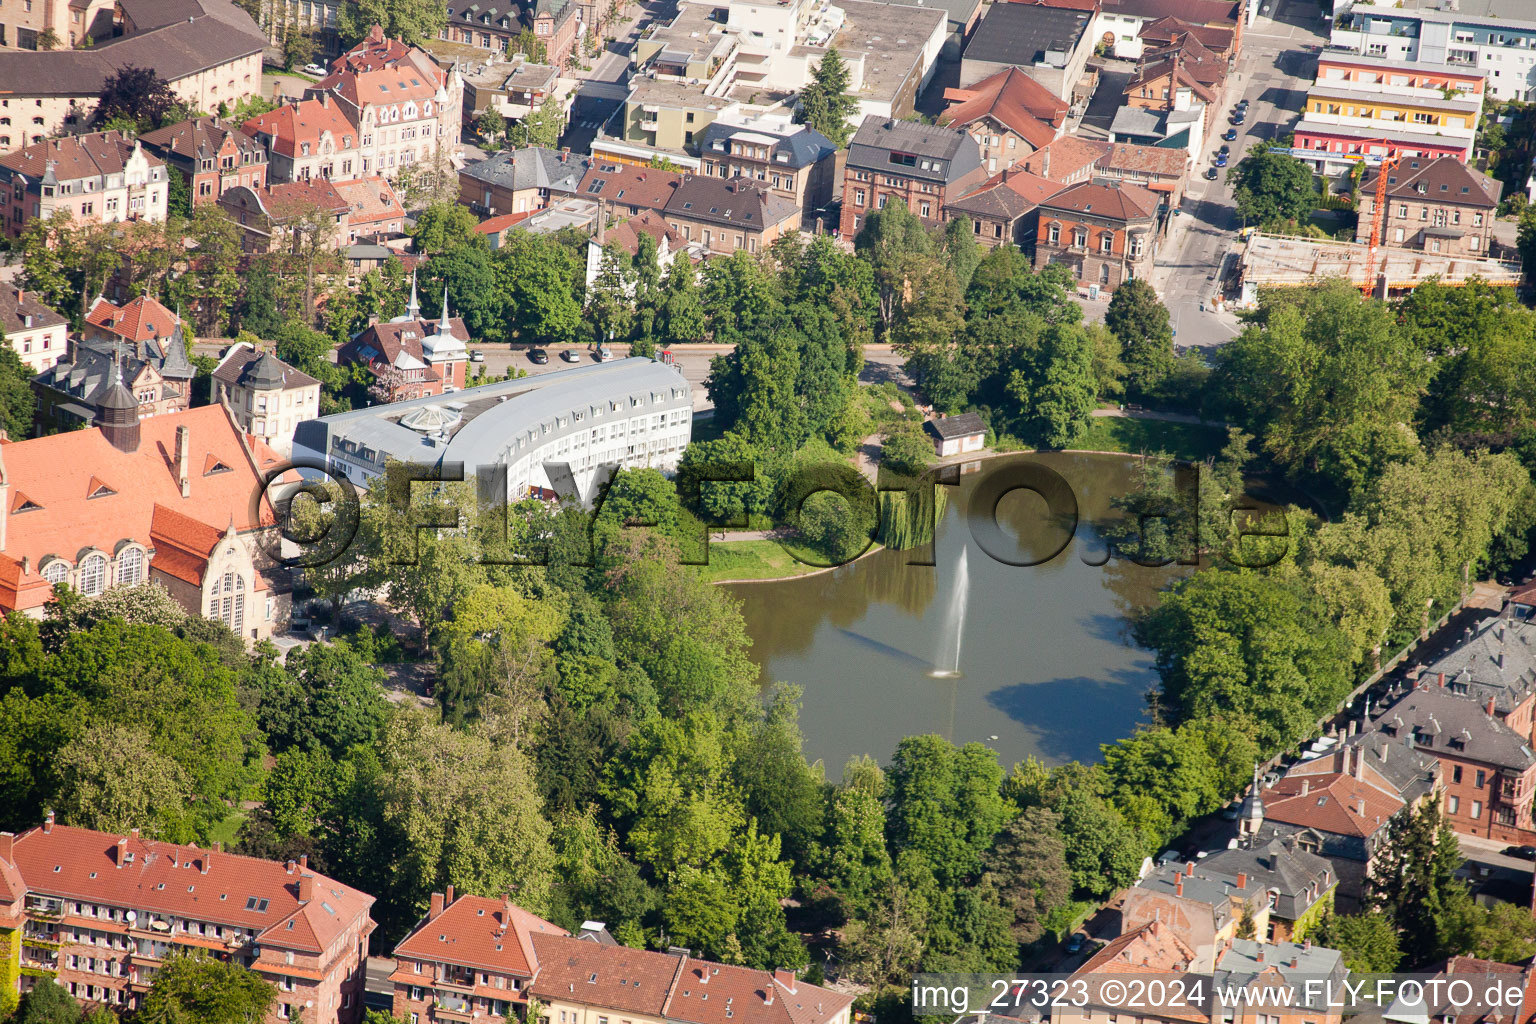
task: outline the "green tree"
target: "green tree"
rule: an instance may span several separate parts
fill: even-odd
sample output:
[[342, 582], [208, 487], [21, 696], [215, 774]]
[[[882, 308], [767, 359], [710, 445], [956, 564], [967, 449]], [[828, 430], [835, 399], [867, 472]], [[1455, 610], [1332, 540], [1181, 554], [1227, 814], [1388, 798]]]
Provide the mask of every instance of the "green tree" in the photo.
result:
[[190, 218], [192, 214], [192, 205], [190, 191], [187, 180], [175, 168], [168, 168], [167, 187], [167, 209], [169, 215], [183, 219]]
[[99, 95], [95, 115], [98, 122], [105, 125], [126, 124], [141, 132], [150, 131], [161, 126], [169, 114], [179, 109], [179, 101], [167, 81], [159, 76], [153, 68], [126, 65], [106, 77]]
[[[24, 439], [31, 433], [36, 400], [31, 385], [31, 371], [21, 361], [13, 346], [0, 344], [0, 425], [14, 441]], [[3, 330], [0, 330], [0, 343], [4, 340]]]
[[550, 97], [522, 118], [512, 123], [507, 132], [509, 143], [518, 148], [533, 146], [556, 148], [565, 127], [565, 118], [562, 109], [554, 98]]
[[1517, 247], [1521, 255], [1523, 265], [1527, 267], [1536, 266], [1536, 205], [1527, 206], [1520, 216], [1517, 232]]
[[495, 279], [498, 290], [506, 296], [509, 325], [521, 341], [542, 343], [561, 343], [576, 337], [583, 326], [582, 310], [578, 295], [581, 279], [575, 259], [557, 240], [519, 230], [508, 233], [494, 255]]
[[1015, 369], [1009, 379], [1008, 391], [1021, 408], [1019, 426], [1021, 435], [1042, 447], [1067, 448], [1088, 428], [1095, 403], [1095, 386], [1092, 358], [1087, 334], [1079, 324], [1050, 326], [1042, 335], [1040, 344], [1024, 369]]
[[673, 256], [661, 288], [655, 315], [655, 337], [661, 346], [702, 341], [706, 333], [707, 321], [695, 271], [685, 251], [680, 250]]
[[263, 1020], [276, 996], [275, 988], [254, 972], [235, 963], [225, 962], [199, 953], [179, 953], [169, 956], [156, 972], [151, 986], [142, 998], [136, 1018], [149, 1024], [180, 1024], [191, 1019], [203, 1024], [256, 1024]]
[[932, 463], [935, 457], [933, 442], [919, 429], [897, 429], [885, 435], [881, 448], [881, 464], [904, 476], [919, 477]]
[[850, 921], [865, 919], [871, 902], [893, 882], [893, 869], [885, 841], [886, 824], [885, 775], [872, 758], [851, 758], [843, 771], [843, 781], [830, 800], [824, 837], [818, 850], [817, 873], [847, 907]]
[[941, 886], [959, 885], [979, 870], [983, 857], [1013, 810], [1001, 794], [1002, 771], [993, 752], [978, 742], [956, 747], [941, 737], [932, 735], [904, 738], [898, 745], [889, 768], [890, 800], [889, 837], [892, 848], [920, 856]]
[[995, 888], [1001, 901], [1012, 913], [1012, 935], [1021, 945], [1033, 942], [1043, 934], [1046, 919], [1056, 910], [1066, 904], [1072, 893], [1072, 879], [1066, 860], [1066, 847], [1060, 832], [1061, 818], [1042, 806], [1026, 810], [1006, 825], [983, 860], [988, 879]]
[[797, 120], [822, 133], [839, 149], [846, 147], [851, 131], [848, 121], [857, 110], [857, 101], [849, 93], [851, 78], [847, 67], [837, 48], [830, 48], [812, 72], [812, 80], [801, 93]]
[[1123, 381], [1132, 394], [1146, 396], [1172, 372], [1174, 361], [1173, 338], [1168, 311], [1149, 282], [1138, 277], [1116, 288], [1105, 315], [1104, 323], [1120, 342], [1120, 359], [1124, 366]]
[[439, 255], [469, 244], [484, 244], [484, 239], [475, 232], [478, 221], [468, 208], [455, 202], [433, 202], [418, 213], [411, 234], [418, 250], [433, 256]]
[[121, 833], [140, 828], [148, 835], [176, 838], [183, 834], [189, 781], [180, 764], [156, 750], [143, 730], [117, 723], [106, 723], [89, 727], [57, 752], [57, 770], [59, 775], [58, 812], [66, 823], [84, 828]]
[[1319, 946], [1340, 950], [1345, 965], [1350, 971], [1360, 973], [1392, 972], [1396, 969], [1401, 960], [1398, 935], [1391, 921], [1377, 914], [1336, 915], [1329, 913], [1321, 919], [1310, 937]]
[[1479, 907], [1475, 917], [1471, 954], [1479, 958], [1506, 963], [1527, 963], [1536, 951], [1536, 921], [1526, 909], [1515, 904], [1501, 902], [1487, 907]]
[[1228, 172], [1227, 181], [1232, 186], [1237, 211], [1249, 224], [1263, 226], [1286, 221], [1299, 221], [1304, 219], [1316, 203], [1311, 170], [1301, 161], [1285, 153], [1273, 153], [1266, 146], [1250, 152]]
[[418, 44], [426, 40], [436, 39], [446, 22], [446, 9], [430, 0], [347, 0], [341, 5], [338, 16], [338, 30], [344, 48], [353, 46], [365, 36], [373, 25], [381, 26], [386, 36], [410, 44]]
[[519, 53], [524, 54], [529, 62], [543, 64], [548, 62], [548, 53], [546, 44], [537, 36], [531, 28], [524, 28], [515, 39], [508, 43], [508, 55]]
[[82, 1019], [82, 1007], [66, 989], [51, 977], [35, 978], [31, 988], [21, 999], [15, 1015], [9, 1019], [15, 1024], [76, 1024]]
[[1367, 884], [1367, 897], [1371, 907], [1396, 925], [1408, 964], [1419, 965], [1472, 948], [1474, 941], [1475, 907], [1464, 883], [1454, 875], [1462, 861], [1456, 836], [1442, 815], [1438, 794], [1416, 808], [1407, 809], [1392, 819], [1388, 827], [1386, 842], [1373, 860]]

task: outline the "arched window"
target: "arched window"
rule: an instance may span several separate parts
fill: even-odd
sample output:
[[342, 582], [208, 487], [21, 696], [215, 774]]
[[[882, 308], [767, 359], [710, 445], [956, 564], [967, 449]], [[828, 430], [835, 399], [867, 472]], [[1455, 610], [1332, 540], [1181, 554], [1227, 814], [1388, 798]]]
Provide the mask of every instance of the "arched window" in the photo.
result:
[[142, 549], [137, 547], [127, 547], [122, 550], [118, 557], [116, 574], [116, 584], [126, 586], [136, 586], [144, 580], [144, 553]]
[[68, 566], [64, 561], [56, 559], [48, 564], [43, 570], [42, 574], [44, 579], [51, 584], [57, 584], [65, 581], [68, 574]]
[[87, 596], [97, 596], [106, 588], [107, 560], [102, 554], [91, 554], [81, 562], [78, 574], [78, 589], [81, 594]]

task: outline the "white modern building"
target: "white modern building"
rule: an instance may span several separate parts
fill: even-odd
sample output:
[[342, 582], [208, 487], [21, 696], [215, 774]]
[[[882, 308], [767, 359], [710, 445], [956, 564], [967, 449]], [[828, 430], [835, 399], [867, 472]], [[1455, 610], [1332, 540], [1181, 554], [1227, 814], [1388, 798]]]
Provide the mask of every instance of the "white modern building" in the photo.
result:
[[1536, 4], [1529, 0], [1403, 0], [1395, 5], [1336, 0], [1334, 24], [1330, 40], [1331, 46], [1391, 60], [1474, 67], [1488, 72], [1488, 93], [1498, 100], [1536, 100]]
[[672, 473], [691, 436], [692, 402], [690, 385], [676, 368], [644, 358], [627, 358], [338, 414], [301, 423], [294, 436], [294, 458], [319, 460], [332, 472], [364, 488], [384, 473], [390, 461], [435, 465], [461, 464], [465, 477], [485, 479], [488, 471], [506, 470], [506, 499], [568, 497], [589, 503], [616, 469], [649, 467]]

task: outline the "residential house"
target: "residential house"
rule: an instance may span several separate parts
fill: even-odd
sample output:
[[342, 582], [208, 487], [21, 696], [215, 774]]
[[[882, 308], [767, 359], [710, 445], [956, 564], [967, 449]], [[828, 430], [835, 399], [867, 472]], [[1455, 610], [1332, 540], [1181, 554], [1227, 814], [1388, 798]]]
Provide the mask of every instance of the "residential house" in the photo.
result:
[[1442, 6], [1416, 3], [1393, 5], [1340, 4], [1331, 30], [1329, 51], [1340, 49], [1400, 62], [1453, 65], [1465, 69], [1484, 69], [1488, 73], [1488, 92], [1499, 101], [1536, 99], [1536, 62], [1531, 59], [1536, 46], [1536, 15], [1523, 0], [1489, 0], [1479, 5]]
[[1238, 841], [1260, 846], [1276, 838], [1293, 838], [1300, 848], [1329, 859], [1339, 880], [1334, 903], [1340, 913], [1357, 912], [1363, 900], [1364, 882], [1396, 816], [1414, 808], [1440, 790], [1440, 766], [1434, 758], [1397, 739], [1367, 730], [1299, 761], [1261, 795], [1257, 788], [1245, 799]]
[[[646, 210], [612, 227], [600, 224], [598, 232], [588, 243], [586, 267], [586, 287], [590, 291], [602, 270], [602, 261], [609, 249], [613, 248], [633, 259], [639, 252], [641, 236], [649, 236], [655, 244], [657, 264], [663, 268], [670, 267], [675, 253], [687, 249], [687, 242], [678, 231], [669, 226], [663, 214], [653, 210]], [[633, 294], [633, 283], [625, 282], [625, 292]]]
[[578, 187], [575, 198], [605, 206], [612, 215], [633, 216], [645, 210], [665, 210], [680, 186], [690, 176], [678, 172], [609, 161], [602, 158], [593, 158]]
[[146, 345], [164, 353], [183, 343], [182, 324], [179, 316], [150, 296], [139, 296], [119, 306], [99, 295], [88, 308], [81, 336], [86, 343], [100, 347], [124, 347], [130, 352], [140, 354]]
[[1381, 712], [1374, 727], [1388, 737], [1412, 741], [1418, 749], [1440, 760], [1446, 819], [1456, 832], [1508, 842], [1528, 843], [1536, 839], [1532, 818], [1532, 799], [1536, 792], [1536, 755], [1531, 751], [1529, 730], [1522, 734], [1496, 716], [1496, 699], [1490, 695], [1484, 703], [1422, 678], [1416, 687]]
[[549, 931], [532, 931], [530, 944], [540, 965], [529, 991], [543, 1004], [545, 1024], [596, 1024], [603, 1019], [628, 1020], [636, 1024], [849, 1024], [853, 997], [803, 981], [791, 970], [764, 971], [701, 960], [678, 948], [655, 952], [627, 947], [601, 939], [607, 933], [596, 922], [578, 938]]
[[194, 207], [214, 203], [227, 188], [237, 185], [259, 188], [266, 184], [267, 156], [266, 149], [233, 125], [214, 117], [204, 116], [180, 122], [143, 134], [139, 137], [144, 146], [164, 161], [171, 172], [181, 174]]
[[[1143, 49], [1157, 49], [1174, 45], [1184, 36], [1192, 36], [1207, 48], [1229, 62], [1235, 58], [1236, 27], [1195, 24], [1173, 14], [1142, 24], [1137, 35]], [[1138, 59], [1141, 53], [1132, 54], [1132, 59]]]
[[1257, 877], [1240, 877], [1206, 873], [1195, 862], [1173, 863], [1158, 867], [1127, 891], [1122, 908], [1122, 932], [1131, 932], [1155, 921], [1169, 926], [1193, 952], [1192, 971], [1211, 972], [1222, 950], [1237, 936], [1239, 928], [1251, 923], [1257, 935], [1268, 934], [1270, 910], [1267, 890]]
[[504, 3], [483, 3], [451, 4], [439, 36], [442, 40], [460, 43], [496, 54], [505, 54], [524, 29], [519, 3], [509, 1]]
[[119, 380], [94, 400], [98, 411], [91, 427], [0, 445], [0, 609], [40, 617], [56, 583], [66, 583], [83, 596], [97, 596], [110, 585], [131, 586], [154, 580], [191, 614], [220, 620], [242, 637], [259, 641], [288, 619], [291, 574], [270, 564], [256, 536], [275, 522], [263, 477], [280, 463], [276, 452], [248, 437], [222, 405], [140, 418], [137, 397]]
[[1063, 135], [1016, 164], [1017, 169], [1057, 182], [1063, 187], [1087, 181], [1096, 175], [1099, 163], [1111, 152], [1112, 144], [1075, 135]]
[[939, 125], [964, 130], [975, 139], [981, 151], [981, 158], [989, 174], [1011, 167], [1031, 153], [1049, 144], [1063, 132], [1068, 111], [1067, 103], [1019, 69], [1011, 67], [998, 72], [968, 88], [951, 88], [944, 91], [948, 106], [938, 120]]
[[1197, 872], [1213, 879], [1229, 879], [1239, 888], [1245, 887], [1248, 880], [1257, 879], [1268, 893], [1269, 905], [1268, 926], [1266, 932], [1257, 932], [1255, 937], [1265, 942], [1300, 941], [1333, 906], [1339, 879], [1330, 861], [1304, 848], [1293, 835], [1257, 842], [1251, 837], [1237, 846], [1211, 854], [1197, 865]]
[[[1096, 996], [1100, 991], [1094, 980], [1105, 976], [1124, 978], [1139, 974], [1176, 975], [1196, 971], [1197, 954], [1181, 936], [1178, 928], [1167, 922], [1155, 918], [1139, 925], [1122, 927], [1122, 933], [1094, 952], [1072, 975], [1073, 984], [1080, 982]], [[1120, 1016], [1109, 1006], [1099, 1006], [1091, 1002], [1085, 1006], [1053, 1008], [1052, 1019], [1063, 1024], [1116, 1024]], [[1210, 1016], [1199, 1008], [1174, 1006], [1174, 1000], [1165, 1000], [1171, 1005], [1146, 1018], [1150, 1007], [1137, 1014], [1158, 1024], [1209, 1024]]]
[[1451, 157], [1465, 164], [1475, 155], [1484, 99], [1488, 96], [1489, 71], [1455, 64], [1414, 63], [1380, 58], [1327, 53], [1320, 57], [1316, 81], [1310, 89], [1294, 134], [1294, 154], [1326, 176], [1348, 172], [1356, 161], [1385, 157], [1389, 152], [1424, 159]]
[[349, 245], [359, 239], [402, 235], [405, 230], [405, 210], [392, 185], [381, 175], [344, 182], [333, 183], [334, 190], [348, 206], [345, 235], [337, 242]]
[[946, 209], [946, 219], [968, 218], [978, 243], [990, 247], [1011, 243], [1028, 252], [1033, 248], [1036, 219], [1035, 214], [1038, 204], [1061, 190], [1060, 183], [1020, 169], [1005, 169], [985, 182], [975, 190], [949, 203]]
[[165, 163], [132, 137], [117, 130], [42, 141], [0, 157], [0, 181], [6, 232], [12, 238], [22, 233], [31, 220], [63, 212], [84, 222], [117, 222], [135, 220], [164, 221], [167, 215], [168, 185]]
[[577, 54], [584, 28], [596, 30], [599, 38], [608, 12], [588, 0], [507, 0], [505, 6], [499, 3], [450, 4], [445, 25], [438, 35], [441, 39], [499, 53], [507, 52], [524, 30], [531, 31], [547, 51], [546, 61], [556, 67], [565, 67], [572, 56]]
[[259, 142], [268, 153], [268, 184], [307, 181], [313, 178], [343, 181], [365, 175], [361, 136], [337, 103], [327, 93], [317, 97], [291, 101], [275, 109], [245, 122], [241, 131]]
[[551, 199], [576, 194], [590, 164], [587, 158], [542, 147], [528, 147], [497, 154], [485, 160], [468, 164], [459, 171], [460, 202], [482, 217], [529, 213], [548, 206]]
[[432, 892], [427, 913], [394, 949], [394, 970], [390, 977], [394, 990], [393, 1015], [399, 1019], [415, 1019], [419, 1022], [457, 1021], [475, 1014], [514, 1019], [514, 1010], [526, 1010], [529, 986], [541, 966], [531, 940], [535, 934], [567, 935], [566, 931], [514, 905], [509, 898], [492, 899], [455, 892], [449, 885], [444, 892]]
[[23, 364], [34, 373], [46, 371], [67, 355], [68, 319], [40, 302], [34, 294], [18, 287], [0, 288], [0, 325], [5, 343], [15, 351]]
[[756, 118], [741, 124], [719, 118], [706, 127], [698, 145], [702, 160], [701, 173], [708, 177], [749, 179], [794, 202], [802, 211], [802, 226], [809, 226], [832, 201], [837, 180], [837, 147], [825, 136], [806, 125], [791, 125], [787, 119]]
[[693, 175], [684, 177], [672, 192], [663, 210], [666, 223], [686, 241], [699, 241], [708, 253], [726, 255], [743, 248], [752, 253], [763, 251], [782, 235], [799, 230], [802, 215], [800, 207], [791, 200], [745, 178], [722, 179]]
[[[1386, 207], [1381, 219], [1380, 241], [1384, 244], [1425, 251], [1477, 257], [1488, 257], [1503, 183], [1493, 177], [1470, 168], [1456, 157], [1405, 158], [1387, 172]], [[1368, 169], [1359, 187], [1357, 242], [1367, 242], [1373, 222], [1380, 168]]]
[[387, 37], [376, 25], [362, 41], [332, 62], [329, 74], [305, 93], [314, 99], [328, 93], [357, 132], [361, 148], [359, 175], [382, 175], [393, 179], [418, 163], [428, 172], [448, 173], [462, 127], [463, 82], [456, 68], [442, 69], [424, 50]]
[[351, 241], [348, 217], [352, 206], [329, 180], [321, 178], [276, 184], [259, 190], [238, 186], [227, 191], [219, 200], [220, 205], [242, 228], [242, 247], [247, 254], [287, 250], [297, 251], [306, 244], [306, 239], [318, 234], [332, 247]]
[[1189, 160], [1188, 154], [1183, 150], [1116, 142], [1110, 145], [1109, 150], [1095, 165], [1094, 176], [1101, 180], [1108, 179], [1133, 182], [1161, 195], [1168, 208], [1177, 208], [1183, 196]]
[[[91, 123], [107, 78], [128, 67], [152, 68], [190, 110], [216, 111], [221, 104], [232, 107], [260, 92], [264, 38], [249, 15], [231, 0], [119, 0], [113, 5], [96, 0], [19, 0], [0, 7], [0, 46], [11, 45], [6, 24], [19, 16], [24, 22], [41, 12], [45, 18], [69, 11], [69, 42], [59, 33], [60, 49], [10, 52], [0, 64], [0, 152], [37, 144], [51, 137], [80, 130]], [[17, 43], [28, 41], [19, 25]], [[96, 34], [111, 25], [108, 35]]]
[[441, 316], [436, 323], [422, 318], [413, 275], [411, 297], [405, 314], [390, 321], [371, 324], [337, 351], [337, 365], [357, 364], [367, 369], [390, 403], [433, 396], [464, 388], [469, 334], [463, 320], [448, 315], [446, 292]]
[[[1207, 50], [1191, 37], [1184, 37], [1181, 47], [1173, 50], [1148, 50], [1137, 70], [1123, 88], [1124, 105], [1110, 125], [1114, 141], [1144, 141], [1136, 137], [1155, 133], [1129, 126], [1120, 115], [1161, 115], [1153, 144], [1198, 153], [1212, 130], [1224, 86], [1226, 61]], [[1200, 50], [1199, 60], [1190, 55], [1189, 50]], [[1180, 138], [1180, 132], [1189, 132], [1190, 138]]]
[[623, 140], [666, 152], [697, 153], [697, 139], [718, 116], [739, 112], [739, 106], [728, 99], [714, 95], [697, 86], [664, 78], [637, 77], [625, 102], [620, 136]]
[[943, 223], [947, 203], [975, 189], [987, 176], [975, 138], [958, 129], [867, 117], [851, 140], [845, 166], [840, 234], [849, 239], [856, 235], [869, 212], [883, 208], [889, 201], [901, 201], [928, 225]]
[[508, 232], [518, 225], [524, 223], [535, 215], [534, 211], [525, 213], [502, 214], [488, 218], [475, 226], [474, 232], [487, 238], [488, 245], [492, 249], [500, 248]]
[[[1139, 61], [1147, 44], [1157, 45], [1178, 32], [1166, 24], [1171, 18], [1191, 27], [1201, 42], [1219, 52], [1230, 61], [1240, 56], [1242, 34], [1247, 17], [1245, 12], [1246, 0], [1102, 0], [1096, 11], [1093, 30], [1094, 39], [1111, 44], [1116, 57]], [[1143, 33], [1157, 25], [1165, 26], [1146, 37]], [[1050, 3], [1066, 5], [1072, 0], [1046, 0]]]
[[[1334, 993], [1339, 993], [1348, 974], [1341, 951], [1319, 946], [1309, 941], [1269, 941], [1239, 938], [1233, 940], [1218, 958], [1213, 982], [1216, 992], [1248, 991], [1248, 996], [1220, 1008], [1221, 1020], [1231, 1019], [1242, 1024], [1341, 1024], [1344, 1011]], [[1297, 997], [1278, 1012], [1274, 1002], [1264, 1003], [1265, 993], [1292, 992]]]
[[1008, 68], [1017, 67], [1053, 95], [1072, 104], [1085, 103], [1092, 92], [1091, 78], [1085, 77], [1088, 58], [1092, 55], [1096, 40], [1090, 30], [1092, 13], [1073, 9], [1014, 3], [995, 3], [983, 17], [965, 47], [960, 72], [960, 88], [970, 88]]
[[1163, 224], [1163, 196], [1131, 182], [1105, 183], [1094, 181], [1074, 185], [1041, 202], [1038, 207], [1034, 262], [1037, 269], [1053, 263], [1066, 266], [1079, 283], [1111, 291], [1132, 278], [1146, 276], [1151, 270]]
[[[216, 842], [209, 848], [146, 839], [135, 829], [125, 835], [56, 824], [51, 810], [41, 826], [16, 835], [0, 831], [0, 943], [9, 961], [0, 972], [11, 1002], [42, 979], [51, 978], [83, 1005], [131, 1015], [169, 955], [199, 952], [249, 969], [274, 988], [264, 1024], [357, 1024], [360, 1020], [373, 897], [313, 870], [304, 858], [286, 863], [228, 853]], [[6, 445], [4, 459], [10, 469], [23, 445], [52, 445], [80, 455], [76, 434]], [[97, 500], [101, 507], [70, 526], [108, 525], [110, 507], [131, 499], [117, 495]], [[86, 476], [65, 472], [69, 486], [80, 486], [83, 505]], [[217, 407], [198, 411], [203, 421], [224, 415]], [[166, 520], [184, 518], [162, 506], [154, 506]], [[229, 488], [231, 506], [250, 502]], [[152, 462], [163, 475], [166, 460], [157, 451]], [[107, 487], [103, 479], [90, 477], [90, 487]], [[129, 547], [141, 561], [143, 547]]]
[[214, 403], [226, 403], [241, 429], [285, 457], [291, 454], [293, 432], [298, 423], [318, 417], [320, 385], [317, 380], [283, 362], [270, 352], [262, 351], [242, 342], [231, 346], [212, 374], [212, 399]]

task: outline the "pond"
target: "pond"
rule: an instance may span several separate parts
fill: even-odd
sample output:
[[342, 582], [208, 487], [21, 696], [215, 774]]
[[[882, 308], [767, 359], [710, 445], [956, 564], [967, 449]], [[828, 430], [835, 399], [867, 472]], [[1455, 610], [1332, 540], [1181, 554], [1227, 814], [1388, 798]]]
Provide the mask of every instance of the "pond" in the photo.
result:
[[[828, 778], [837, 779], [848, 757], [866, 753], [885, 763], [903, 736], [936, 732], [957, 743], [980, 740], [997, 751], [1005, 767], [1032, 754], [1050, 763], [1099, 759], [1099, 744], [1129, 735], [1146, 717], [1146, 694], [1157, 681], [1151, 653], [1134, 645], [1128, 619], [1187, 567], [1147, 568], [1118, 557], [1105, 562], [1105, 547], [1091, 524], [1113, 515], [1109, 500], [1129, 487], [1134, 462], [1130, 457], [1079, 453], [1030, 453], [972, 462], [948, 494], [933, 546], [907, 551], [881, 550], [836, 570], [798, 579], [730, 586], [740, 600], [764, 687], [783, 681], [803, 688], [801, 721], [807, 758], [824, 762]], [[1065, 479], [1075, 497], [1080, 523], [1062, 551], [1038, 565], [1004, 565], [980, 546], [972, 528], [986, 524], [987, 482], [1000, 472], [1044, 465]], [[1066, 531], [1048, 515], [1044, 498], [1016, 489], [995, 504], [1003, 554], [1016, 562], [1042, 559], [1066, 540]]]

